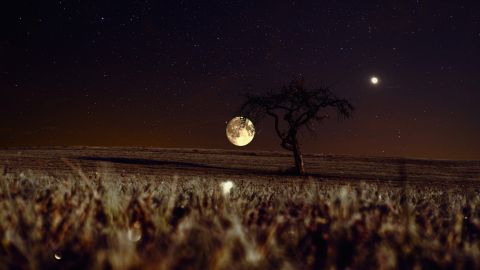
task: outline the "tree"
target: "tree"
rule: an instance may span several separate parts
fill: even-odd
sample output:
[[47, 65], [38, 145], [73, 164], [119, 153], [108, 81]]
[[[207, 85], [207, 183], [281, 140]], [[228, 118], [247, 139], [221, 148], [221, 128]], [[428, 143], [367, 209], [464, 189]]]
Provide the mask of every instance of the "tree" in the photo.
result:
[[252, 94], [246, 94], [244, 103], [240, 106], [240, 113], [243, 117], [251, 119], [257, 122], [268, 116], [274, 118], [274, 125], [276, 133], [281, 140], [281, 147], [289, 151], [292, 151], [295, 163], [295, 172], [300, 175], [305, 174], [303, 158], [298, 138], [298, 134], [301, 128], [305, 127], [310, 131], [315, 132], [315, 124], [329, 117], [328, 111], [335, 110], [340, 118], [351, 118], [354, 108], [350, 102], [345, 99], [338, 98], [330, 91], [328, 87], [308, 90], [304, 86], [304, 78], [291, 81], [289, 85], [284, 87], [278, 92], [270, 92], [262, 95]]

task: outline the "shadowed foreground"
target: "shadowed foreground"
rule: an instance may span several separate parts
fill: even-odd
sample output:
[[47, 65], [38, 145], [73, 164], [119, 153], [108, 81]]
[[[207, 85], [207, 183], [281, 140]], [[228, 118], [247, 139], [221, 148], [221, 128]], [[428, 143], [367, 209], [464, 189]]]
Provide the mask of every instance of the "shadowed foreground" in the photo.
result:
[[[235, 167], [230, 171], [222, 167], [220, 162], [207, 158], [201, 163], [179, 157], [167, 164], [158, 157], [100, 155], [97, 151], [96, 155], [87, 154], [75, 164], [72, 158], [54, 163], [52, 155], [36, 155], [39, 161], [33, 170], [15, 170], [11, 167], [0, 174], [0, 269], [283, 269], [340, 269], [379, 268], [384, 269], [407, 268], [431, 269], [436, 268], [471, 269], [480, 268], [480, 189], [474, 180], [447, 182], [436, 179], [427, 185], [408, 180], [408, 163], [400, 168], [392, 181], [351, 181], [311, 176], [300, 178], [282, 175], [273, 171], [256, 177], [251, 173], [242, 176]], [[53, 176], [55, 166], [45, 168], [44, 173], [39, 169], [46, 164], [64, 164], [63, 172]], [[83, 162], [98, 162], [107, 163], [93, 170]], [[19, 161], [10, 158], [9, 165]], [[196, 167], [197, 162], [207, 167]], [[134, 174], [135, 168], [143, 174]], [[199, 174], [200, 169], [209, 173]]]
[[386, 187], [380, 184], [361, 184], [353, 186], [321, 185], [314, 181], [305, 181], [292, 184], [259, 183], [238, 180], [230, 191], [222, 189], [222, 179], [179, 179], [175, 177], [162, 179], [126, 178], [105, 175], [90, 179], [75, 177], [64, 179], [25, 175], [15, 177], [7, 175], [0, 178], [0, 254], [1, 268], [66, 269], [91, 268], [102, 269], [106, 268], [121, 269], [137, 268], [150, 269], [306, 269], [360, 267], [375, 268], [420, 267], [424, 269], [439, 267], [472, 269], [480, 267], [480, 190], [449, 189], [421, 187], [410, 188], [404, 195], [400, 188]]

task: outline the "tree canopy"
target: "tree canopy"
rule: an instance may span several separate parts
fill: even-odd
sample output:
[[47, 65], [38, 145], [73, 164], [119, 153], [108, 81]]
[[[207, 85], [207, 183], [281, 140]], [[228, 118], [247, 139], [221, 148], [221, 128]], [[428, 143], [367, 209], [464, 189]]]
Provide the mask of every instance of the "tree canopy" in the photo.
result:
[[336, 97], [328, 87], [309, 89], [305, 88], [303, 79], [291, 81], [289, 85], [282, 87], [280, 91], [276, 92], [269, 92], [265, 94], [255, 94], [249, 93], [245, 95], [245, 100], [240, 109], [240, 114], [245, 117], [257, 122], [268, 116], [273, 118], [276, 133], [281, 140], [281, 145], [283, 148], [293, 152], [296, 157], [296, 162], [302, 162], [300, 148], [297, 137], [298, 131], [304, 126], [311, 131], [315, 131], [314, 125], [329, 117], [328, 109], [334, 109], [340, 118], [350, 118], [354, 109], [353, 105], [345, 99]]

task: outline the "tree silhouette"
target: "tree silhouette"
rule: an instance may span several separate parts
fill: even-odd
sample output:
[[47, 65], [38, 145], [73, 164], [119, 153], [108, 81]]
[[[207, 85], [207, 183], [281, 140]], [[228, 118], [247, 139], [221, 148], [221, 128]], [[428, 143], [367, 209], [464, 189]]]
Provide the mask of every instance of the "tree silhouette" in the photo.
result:
[[274, 125], [276, 133], [281, 140], [281, 146], [285, 149], [293, 152], [295, 164], [295, 172], [298, 174], [305, 174], [303, 158], [298, 138], [299, 131], [303, 126], [314, 133], [316, 124], [329, 117], [329, 109], [335, 110], [340, 118], [350, 118], [354, 109], [351, 103], [345, 99], [338, 98], [330, 91], [328, 87], [308, 90], [304, 86], [304, 78], [291, 81], [289, 85], [284, 87], [278, 92], [271, 92], [261, 95], [251, 94], [246, 94], [244, 103], [240, 106], [240, 114], [245, 117], [257, 122], [268, 116], [274, 118]]

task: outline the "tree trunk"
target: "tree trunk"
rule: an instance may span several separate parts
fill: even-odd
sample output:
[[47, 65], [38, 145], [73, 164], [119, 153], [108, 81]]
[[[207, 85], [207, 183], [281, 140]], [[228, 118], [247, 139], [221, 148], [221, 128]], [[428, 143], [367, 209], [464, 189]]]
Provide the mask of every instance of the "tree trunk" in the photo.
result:
[[293, 150], [295, 165], [295, 169], [296, 173], [300, 175], [304, 175], [305, 173], [304, 163], [303, 160], [303, 156], [301, 152], [299, 144], [297, 139], [295, 137], [293, 145]]

